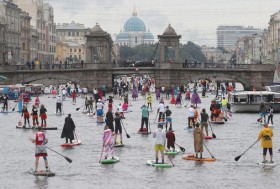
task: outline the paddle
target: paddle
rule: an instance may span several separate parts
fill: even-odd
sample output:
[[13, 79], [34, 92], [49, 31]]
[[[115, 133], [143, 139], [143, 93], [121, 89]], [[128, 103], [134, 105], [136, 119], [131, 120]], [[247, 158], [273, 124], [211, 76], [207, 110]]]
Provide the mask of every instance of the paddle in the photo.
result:
[[100, 154], [99, 164], [101, 161], [104, 149], [104, 144], [102, 147], [101, 156]]
[[[170, 155], [168, 155], [168, 158], [174, 168], [174, 164], [171, 159]], [[168, 151], [167, 149], [166, 151]]]
[[129, 136], [126, 130], [122, 121], [121, 119], [120, 121], [126, 133], [127, 138], [130, 138], [130, 134]]
[[211, 156], [212, 158], [216, 159], [211, 153], [205, 144], [203, 142], [203, 144]]
[[183, 153], [184, 151], [185, 153], [185, 148], [182, 147], [175, 143], [175, 145], [177, 145]]
[[76, 111], [79, 111], [80, 109], [81, 108], [86, 105], [82, 105], [81, 107], [76, 108]]
[[15, 104], [15, 105], [13, 109], [11, 110], [14, 111], [15, 109], [15, 108], [17, 105], [19, 101]]
[[257, 139], [245, 152], [240, 155], [236, 157], [235, 156], [235, 161], [238, 161], [241, 157], [243, 155], [251, 148], [259, 141]]
[[70, 163], [72, 163], [72, 160], [69, 158], [65, 156], [64, 156], [61, 154], [46, 146], [46, 148], [50, 150], [63, 157]]
[[149, 128], [150, 132], [148, 133], [151, 133], [150, 120], [149, 122]]
[[154, 124], [155, 124], [158, 114], [158, 112], [157, 112], [155, 120], [154, 119]]
[[216, 136], [213, 132], [212, 126], [210, 121], [208, 121], [210, 127], [212, 132], [212, 137], [215, 138], [216, 138]]

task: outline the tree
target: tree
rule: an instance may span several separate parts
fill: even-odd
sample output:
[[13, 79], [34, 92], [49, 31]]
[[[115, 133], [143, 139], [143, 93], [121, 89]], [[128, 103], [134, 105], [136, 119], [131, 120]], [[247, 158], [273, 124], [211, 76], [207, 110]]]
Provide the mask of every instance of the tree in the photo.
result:
[[195, 61], [195, 60], [199, 62], [207, 62], [207, 58], [205, 56], [202, 52], [200, 46], [197, 45], [190, 41], [186, 44], [182, 45], [182, 47], [180, 49], [180, 61], [182, 62], [186, 59], [190, 62]]

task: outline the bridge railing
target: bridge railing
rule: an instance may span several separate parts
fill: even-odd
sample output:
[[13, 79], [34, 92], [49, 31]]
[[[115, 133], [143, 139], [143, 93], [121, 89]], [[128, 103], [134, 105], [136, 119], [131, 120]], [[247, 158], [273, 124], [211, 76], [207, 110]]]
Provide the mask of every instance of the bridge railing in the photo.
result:
[[[207, 69], [226, 70], [258, 70], [262, 71], [263, 70], [269, 70], [267, 71], [275, 70], [276, 68], [274, 64], [224, 64], [202, 63], [190, 63], [186, 64], [182, 63], [157, 63], [155, 68], [168, 69], [202, 69], [209, 70]], [[64, 70], [87, 69], [105, 69], [112, 68], [116, 67], [112, 64], [104, 63], [83, 63], [85, 64], [77, 63], [63, 64], [65, 63], [61, 64], [50, 64], [36, 65], [32, 67], [31, 65], [18, 64], [16, 65], [0, 65], [0, 72], [19, 71], [24, 71], [22, 70], [31, 71], [35, 70], [38, 71]], [[123, 67], [119, 67], [117, 68], [121, 68]], [[136, 68], [131, 68], [134, 69]]]

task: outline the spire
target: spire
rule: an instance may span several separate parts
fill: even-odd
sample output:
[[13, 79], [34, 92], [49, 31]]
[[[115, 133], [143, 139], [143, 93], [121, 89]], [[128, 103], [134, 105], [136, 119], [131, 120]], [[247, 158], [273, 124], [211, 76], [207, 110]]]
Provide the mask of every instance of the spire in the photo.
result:
[[132, 13], [132, 16], [137, 16], [136, 8], [135, 7], [135, 3], [134, 5], [134, 9]]

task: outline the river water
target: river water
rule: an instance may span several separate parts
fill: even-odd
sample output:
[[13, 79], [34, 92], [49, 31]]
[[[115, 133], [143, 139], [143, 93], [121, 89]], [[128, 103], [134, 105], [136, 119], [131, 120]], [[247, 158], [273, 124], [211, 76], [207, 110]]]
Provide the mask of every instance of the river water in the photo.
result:
[[[103, 126], [98, 126], [93, 119], [83, 114], [75, 109], [83, 104], [84, 99], [77, 97], [77, 106], [73, 106], [70, 98], [63, 102], [65, 115], [61, 116], [51, 115], [55, 110], [55, 100], [48, 95], [39, 97], [41, 102], [48, 110], [48, 125], [58, 127], [57, 131], [46, 131], [49, 141], [49, 147], [74, 160], [70, 164], [62, 157], [48, 150], [49, 168], [56, 173], [56, 177], [36, 177], [31, 173], [34, 169], [34, 144], [27, 140], [35, 135], [35, 131], [16, 129], [16, 124], [20, 118], [20, 113], [1, 114], [1, 137], [0, 180], [1, 188], [21, 188], [36, 189], [53, 188], [57, 189], [68, 188], [105, 188], [110, 187], [119, 189], [128, 188], [202, 188], [253, 188], [257, 189], [268, 188], [278, 188], [279, 165], [273, 168], [265, 168], [255, 164], [262, 159], [262, 150], [259, 142], [235, 163], [234, 158], [246, 150], [257, 138], [258, 134], [262, 127], [256, 124], [257, 114], [236, 114], [223, 125], [212, 125], [217, 139], [205, 141], [205, 143], [217, 161], [201, 163], [183, 160], [181, 155], [177, 155], [173, 160], [175, 167], [167, 169], [159, 169], [147, 166], [146, 161], [154, 158], [153, 141], [152, 135], [145, 136], [137, 134], [140, 125], [141, 115], [140, 108], [146, 101], [140, 96], [138, 100], [133, 102], [130, 96], [132, 112], [127, 114], [123, 122], [127, 131], [131, 138], [124, 137], [125, 148], [116, 149], [116, 154], [122, 161], [113, 165], [102, 165], [98, 163], [102, 146]], [[173, 117], [173, 126], [176, 136], [176, 142], [185, 148], [187, 153], [193, 153], [193, 137], [191, 131], [185, 130], [187, 117], [186, 108], [177, 108], [170, 104]], [[76, 125], [76, 131], [78, 139], [82, 140], [83, 145], [70, 149], [64, 149], [59, 146], [66, 141], [60, 137], [65, 117], [70, 112]], [[276, 127], [273, 128], [274, 134], [274, 161], [279, 162], [278, 144], [279, 140], [279, 116], [275, 114], [274, 119]], [[205, 107], [209, 114], [209, 106], [213, 95], [208, 94], [208, 98], [203, 98], [199, 110]], [[150, 119], [152, 130], [156, 128], [154, 121], [157, 112], [151, 112]], [[153, 103], [154, 110], [158, 107], [158, 102], [154, 98]], [[40, 160], [39, 168], [44, 169], [42, 158]], [[205, 148], [204, 157], [211, 157]], [[114, 105], [118, 104], [121, 100], [115, 100]], [[170, 162], [166, 156], [165, 162]], [[11, 107], [15, 105], [11, 101]], [[170, 103], [165, 99], [166, 104]], [[107, 103], [105, 106], [107, 111]]]

